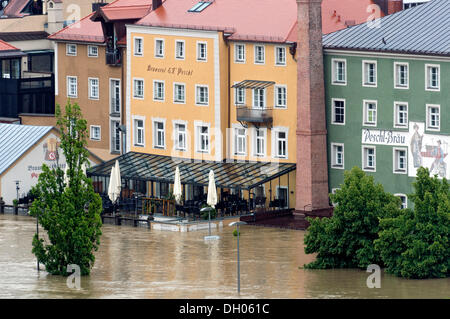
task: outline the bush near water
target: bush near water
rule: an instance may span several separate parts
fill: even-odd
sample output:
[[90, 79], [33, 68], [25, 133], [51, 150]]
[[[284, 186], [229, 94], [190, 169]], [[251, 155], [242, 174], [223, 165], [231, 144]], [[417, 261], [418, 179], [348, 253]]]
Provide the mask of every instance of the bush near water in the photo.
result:
[[332, 202], [337, 203], [332, 218], [308, 218], [310, 225], [305, 236], [305, 250], [307, 254], [317, 253], [316, 260], [304, 266], [308, 268], [317, 268], [321, 269], [332, 268], [365, 268], [371, 264], [382, 265], [381, 254], [374, 249], [373, 241], [378, 238], [379, 224], [379, 218], [394, 216], [399, 213], [400, 200], [392, 194], [385, 192], [381, 184], [375, 184], [372, 176], [368, 176], [359, 167], [355, 167], [350, 171], [344, 171], [344, 181], [339, 190], [334, 194], [330, 194]]
[[386, 271], [395, 275], [408, 278], [440, 278], [450, 276], [450, 187], [446, 179], [440, 180], [436, 176], [430, 177], [428, 169], [418, 168], [416, 180], [413, 184], [415, 191], [410, 197], [414, 203], [414, 210], [410, 209], [403, 210], [401, 214], [395, 217], [382, 219], [380, 225], [379, 239], [375, 240], [375, 246], [380, 252], [386, 267]]
[[340, 190], [329, 196], [337, 206], [331, 218], [315, 219], [308, 218], [311, 224], [305, 237], [305, 253], [318, 253], [315, 261], [304, 266], [307, 268], [365, 268], [370, 264], [385, 266], [388, 273], [407, 278], [429, 278], [448, 277], [450, 273], [450, 188], [447, 179], [439, 180], [436, 176], [430, 177], [429, 170], [422, 167], [418, 169], [416, 180], [413, 184], [415, 193], [408, 196], [414, 203], [414, 209], [399, 209], [400, 203], [399, 199], [384, 191], [382, 185], [374, 183], [372, 176], [368, 176], [360, 169], [356, 167], [344, 173], [344, 182]]

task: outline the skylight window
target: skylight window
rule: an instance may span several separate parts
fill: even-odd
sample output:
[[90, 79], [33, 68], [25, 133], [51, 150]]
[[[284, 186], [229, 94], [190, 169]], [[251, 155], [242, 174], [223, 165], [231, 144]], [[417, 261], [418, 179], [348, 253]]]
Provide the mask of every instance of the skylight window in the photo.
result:
[[200, 1], [199, 3], [195, 4], [192, 8], [187, 11], [189, 12], [201, 12], [213, 2], [207, 1]]

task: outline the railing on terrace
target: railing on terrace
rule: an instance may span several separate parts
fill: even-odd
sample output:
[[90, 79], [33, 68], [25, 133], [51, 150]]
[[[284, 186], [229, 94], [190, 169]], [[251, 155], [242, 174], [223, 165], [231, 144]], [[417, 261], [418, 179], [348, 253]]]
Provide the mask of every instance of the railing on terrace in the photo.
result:
[[115, 66], [119, 66], [122, 64], [120, 51], [116, 49], [117, 50], [109, 51], [107, 49], [106, 54], [106, 64], [108, 65]]
[[246, 106], [239, 106], [236, 108], [237, 112], [237, 120], [241, 122], [260, 123], [271, 123], [273, 120], [272, 108], [254, 108]]

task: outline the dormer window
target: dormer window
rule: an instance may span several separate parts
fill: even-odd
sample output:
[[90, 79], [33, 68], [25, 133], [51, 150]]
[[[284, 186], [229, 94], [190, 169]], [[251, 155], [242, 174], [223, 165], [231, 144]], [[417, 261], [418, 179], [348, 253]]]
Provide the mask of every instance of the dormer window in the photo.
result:
[[201, 12], [211, 4], [213, 3], [209, 1], [201, 1], [196, 4], [190, 9], [189, 8], [188, 12]]

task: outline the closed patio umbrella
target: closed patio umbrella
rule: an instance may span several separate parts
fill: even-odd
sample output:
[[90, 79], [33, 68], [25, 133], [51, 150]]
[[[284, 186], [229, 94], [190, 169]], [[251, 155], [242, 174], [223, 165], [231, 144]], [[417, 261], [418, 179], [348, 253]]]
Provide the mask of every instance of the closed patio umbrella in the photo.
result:
[[116, 182], [115, 171], [115, 167], [114, 165], [111, 169], [110, 180], [109, 179], [108, 196], [109, 198], [113, 204], [116, 200], [117, 199], [115, 190], [116, 188]]
[[210, 170], [209, 175], [208, 193], [207, 196], [207, 204], [212, 207], [214, 208], [217, 203], [217, 192], [215, 183], [215, 179], [213, 170]]
[[118, 160], [116, 160], [115, 165], [116, 182], [115, 187], [116, 187], [117, 199], [120, 197], [121, 191], [121, 176], [119, 164]]
[[175, 172], [174, 181], [174, 187], [173, 194], [178, 205], [179, 203], [180, 205], [182, 194], [182, 190], [180, 173], [179, 168], [177, 165]]
[[[117, 185], [116, 170], [115, 166], [114, 165], [111, 169], [111, 173], [109, 183], [108, 192], [108, 196], [112, 203], [115, 205], [117, 198], [117, 191], [116, 193], [117, 188], [116, 183]], [[114, 217], [115, 215], [115, 208], [114, 210]]]

